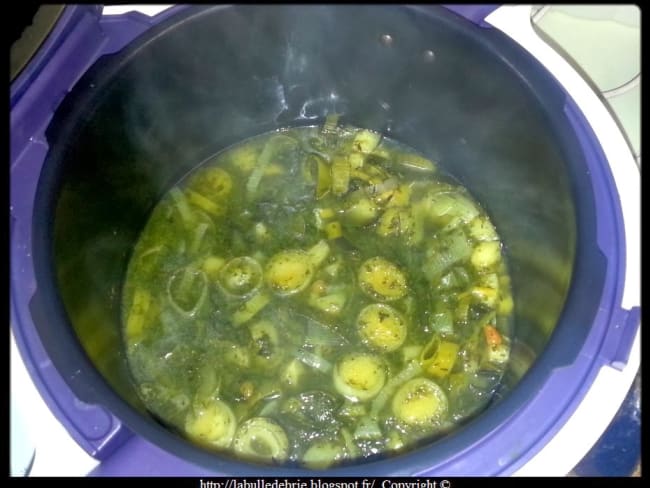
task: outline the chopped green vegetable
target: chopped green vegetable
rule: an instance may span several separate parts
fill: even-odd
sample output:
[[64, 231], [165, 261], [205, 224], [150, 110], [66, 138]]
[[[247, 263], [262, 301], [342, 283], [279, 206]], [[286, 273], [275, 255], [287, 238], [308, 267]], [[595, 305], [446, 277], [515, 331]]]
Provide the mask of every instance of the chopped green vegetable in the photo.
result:
[[318, 370], [322, 372], [327, 373], [332, 370], [332, 364], [325, 359], [313, 353], [301, 349], [296, 352], [296, 358], [306, 365], [310, 367]]
[[126, 336], [129, 343], [132, 344], [140, 341], [143, 335], [144, 330], [149, 324], [146, 320], [146, 316], [151, 304], [152, 300], [150, 293], [148, 291], [141, 289], [136, 289], [133, 294], [133, 299], [131, 308], [126, 323]]
[[193, 204], [202, 210], [214, 216], [218, 217], [222, 216], [227, 212], [224, 206], [216, 203], [200, 194], [191, 190], [187, 190], [187, 201]]
[[356, 135], [353, 142], [353, 146], [355, 150], [365, 154], [371, 153], [378, 145], [381, 139], [381, 135], [377, 133], [366, 130], [360, 130]]
[[311, 156], [312, 164], [316, 165], [317, 178], [316, 191], [316, 199], [318, 200], [329, 194], [332, 184], [332, 180], [331, 167], [321, 158], [315, 156]]
[[305, 374], [303, 362], [298, 359], [293, 359], [288, 365], [284, 371], [282, 375], [281, 380], [283, 384], [290, 388], [297, 387], [301, 383], [301, 379]]
[[341, 114], [332, 113], [327, 115], [321, 131], [324, 134], [337, 134], [337, 125]]
[[322, 440], [318, 440], [311, 445], [304, 454], [301, 462], [306, 466], [312, 469], [325, 469], [335, 464], [343, 459], [345, 455], [343, 447], [334, 441]]
[[215, 256], [208, 256], [203, 262], [202, 269], [206, 276], [215, 282], [218, 278], [218, 274], [219, 270], [223, 267], [225, 263], [225, 259]]
[[330, 246], [325, 240], [321, 240], [307, 251], [312, 266], [316, 267], [320, 266], [323, 262], [329, 255], [330, 251]]
[[423, 157], [416, 154], [410, 153], [405, 153], [397, 156], [396, 161], [397, 164], [404, 167], [408, 169], [424, 172], [432, 172], [436, 171], [436, 167], [433, 162]]
[[373, 416], [379, 414], [396, 389], [409, 380], [421, 373], [421, 367], [418, 360], [410, 360], [406, 365], [399, 373], [388, 380], [384, 387], [372, 402], [370, 414]]
[[169, 194], [174, 200], [177, 209], [183, 220], [187, 223], [192, 222], [192, 211], [188, 204], [187, 199], [181, 189], [177, 187], [173, 187], [173, 188], [169, 190]]
[[269, 140], [264, 147], [258, 159], [257, 164], [250, 175], [246, 184], [246, 191], [249, 198], [253, 197], [256, 193], [261, 180], [276, 153], [283, 146], [296, 147], [298, 143], [295, 139], [282, 134], [278, 134]]
[[487, 241], [485, 242], [480, 242], [474, 249], [471, 255], [471, 262], [474, 267], [480, 270], [482, 270], [494, 267], [498, 262], [500, 258], [500, 243], [496, 241]]
[[377, 439], [381, 439], [383, 436], [382, 432], [376, 419], [371, 417], [365, 416], [359, 422], [353, 434], [354, 439], [369, 440]]
[[388, 207], [380, 218], [377, 227], [377, 232], [380, 236], [385, 237], [391, 236], [403, 239], [406, 244], [410, 246], [421, 243], [423, 236], [423, 230], [422, 223], [412, 211], [405, 207]]
[[340, 238], [343, 234], [341, 223], [337, 221], [333, 221], [328, 223], [324, 227], [325, 233], [327, 238], [331, 240]]
[[472, 256], [473, 252], [471, 244], [462, 230], [456, 229], [436, 240], [426, 251], [426, 259], [424, 273], [431, 282], [437, 282], [443, 274], [453, 266], [464, 262]]
[[240, 325], [246, 322], [252, 318], [266, 306], [272, 300], [269, 296], [263, 292], [260, 292], [255, 295], [246, 302], [237, 308], [232, 315], [232, 320], [235, 325]]
[[487, 217], [483, 216], [477, 216], [469, 223], [469, 232], [472, 238], [478, 241], [495, 241], [499, 240], [496, 230]]
[[193, 175], [188, 184], [189, 188], [188, 193], [199, 195], [204, 199], [215, 202], [223, 200], [230, 196], [233, 186], [233, 180], [229, 173], [225, 170], [219, 167], [206, 167]]
[[308, 303], [313, 307], [320, 310], [326, 314], [335, 316], [341, 313], [347, 300], [347, 296], [343, 291], [322, 296], [310, 296]]
[[378, 215], [378, 205], [369, 198], [362, 197], [353, 202], [345, 211], [345, 219], [352, 224], [360, 226], [368, 224], [374, 221]]
[[349, 190], [350, 176], [350, 163], [347, 157], [338, 156], [333, 159], [331, 169], [331, 189], [333, 194], [337, 196], [345, 194]]

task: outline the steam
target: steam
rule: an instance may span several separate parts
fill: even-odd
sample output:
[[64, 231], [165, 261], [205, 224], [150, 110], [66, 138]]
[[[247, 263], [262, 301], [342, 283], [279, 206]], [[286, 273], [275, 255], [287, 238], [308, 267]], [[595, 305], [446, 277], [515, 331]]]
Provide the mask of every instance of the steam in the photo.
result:
[[139, 156], [134, 159], [148, 180], [159, 180], [160, 191], [211, 154], [253, 135], [283, 127], [318, 124], [328, 113], [340, 113], [342, 122], [377, 130], [426, 154], [473, 192], [511, 242], [523, 235], [547, 242], [547, 252], [569, 262], [574, 224], [566, 171], [534, 100], [527, 92], [526, 81], [517, 78], [517, 68], [507, 65], [478, 42], [471, 41], [461, 27], [428, 18], [424, 7], [417, 12], [397, 6], [311, 5], [221, 7], [208, 9], [177, 25], [146, 47], [129, 68], [129, 94], [125, 100], [125, 132]]

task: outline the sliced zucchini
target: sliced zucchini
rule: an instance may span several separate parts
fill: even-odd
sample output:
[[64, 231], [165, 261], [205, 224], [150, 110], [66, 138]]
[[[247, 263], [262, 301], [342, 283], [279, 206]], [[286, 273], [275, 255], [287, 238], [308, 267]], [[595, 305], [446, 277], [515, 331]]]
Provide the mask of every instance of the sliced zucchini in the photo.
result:
[[239, 368], [249, 368], [251, 363], [250, 350], [242, 346], [235, 344], [233, 344], [225, 350], [223, 356], [226, 362], [230, 364]]
[[350, 166], [351, 171], [359, 170], [363, 165], [365, 161], [365, 155], [362, 153], [357, 151], [353, 151], [348, 155], [348, 159]]

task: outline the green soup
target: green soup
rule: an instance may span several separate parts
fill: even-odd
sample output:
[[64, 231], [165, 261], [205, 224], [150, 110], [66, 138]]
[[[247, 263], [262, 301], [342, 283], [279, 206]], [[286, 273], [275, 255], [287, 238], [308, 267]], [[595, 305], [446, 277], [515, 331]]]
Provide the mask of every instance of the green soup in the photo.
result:
[[123, 336], [131, 373], [142, 400], [158, 419], [194, 443], [254, 462], [323, 468], [401, 452], [447, 434], [488, 406], [498, 386], [510, 355], [512, 296], [500, 238], [485, 211], [464, 188], [440, 171], [436, 164], [409, 148], [368, 130], [339, 126], [331, 116], [322, 127], [298, 128], [263, 134], [228, 149], [201, 165], [164, 196], [152, 213], [133, 252], [123, 292]]

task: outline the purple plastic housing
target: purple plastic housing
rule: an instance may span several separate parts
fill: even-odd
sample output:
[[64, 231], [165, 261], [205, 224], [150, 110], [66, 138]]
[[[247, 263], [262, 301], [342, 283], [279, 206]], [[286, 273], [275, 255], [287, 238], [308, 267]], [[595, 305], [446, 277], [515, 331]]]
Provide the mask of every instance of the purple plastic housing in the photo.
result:
[[[31, 221], [37, 181], [48, 149], [44, 133], [58, 105], [87, 69], [101, 56], [119, 51], [150, 27], [173, 15], [185, 7], [173, 7], [151, 18], [136, 12], [102, 18], [100, 6], [67, 6], [59, 21], [39, 52], [11, 86], [11, 176], [10, 223], [11, 245], [11, 326], [26, 366], [40, 393], [55, 416], [83, 449], [101, 462], [91, 475], [157, 475], [213, 476], [220, 475], [176, 457], [131, 432], [112, 414], [102, 406], [85, 404], [76, 397], [48, 358], [35, 328], [30, 310], [30, 301], [37, 287], [31, 255]], [[498, 428], [473, 445], [466, 445], [445, 461], [419, 474], [425, 476], [509, 475], [524, 465], [558, 432], [580, 403], [601, 367], [607, 365], [620, 369], [626, 364], [640, 320], [639, 306], [627, 311], [621, 307], [625, 265], [625, 237], [619, 198], [607, 161], [589, 125], [571, 97], [567, 93], [564, 114], [573, 125], [589, 168], [589, 177], [594, 194], [598, 245], [608, 264], [598, 312], [578, 358], [573, 364], [553, 371], [535, 397], [527, 401], [509, 418], [501, 419]], [[491, 28], [483, 19], [497, 6], [483, 5], [454, 5], [447, 8], [484, 28]], [[502, 453], [495, 463], [494, 452]], [[485, 415], [499, 415], [489, 411]]]

